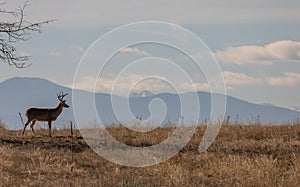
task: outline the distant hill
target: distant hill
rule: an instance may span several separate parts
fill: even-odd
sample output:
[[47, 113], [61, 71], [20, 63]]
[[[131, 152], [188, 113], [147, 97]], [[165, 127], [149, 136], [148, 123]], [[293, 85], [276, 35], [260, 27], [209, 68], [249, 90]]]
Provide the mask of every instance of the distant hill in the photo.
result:
[[[0, 83], [0, 120], [6, 124], [11, 129], [20, 129], [22, 126], [18, 113], [22, 113], [24, 120], [26, 119], [24, 115], [25, 110], [30, 107], [56, 107], [58, 103], [56, 95], [60, 91], [70, 94], [66, 97], [67, 103], [72, 107], [65, 109], [59, 119], [54, 123], [54, 127], [59, 128], [65, 127], [69, 120], [75, 121], [72, 106], [72, 89], [61, 86], [47, 80], [39, 78], [32, 78], [16, 77]], [[233, 122], [237, 121], [246, 123], [259, 121], [263, 123], [292, 123], [293, 120], [300, 117], [300, 113], [294, 110], [275, 106], [271, 104], [255, 104], [229, 96], [227, 96], [227, 101], [226, 116], [230, 115], [230, 121]], [[155, 98], [163, 100], [167, 109], [166, 117], [164, 118], [164, 122], [171, 121], [177, 121], [180, 117], [180, 105], [179, 95], [168, 93], [154, 94], [148, 91], [132, 95], [129, 99], [129, 103], [133, 116], [143, 120], [148, 118], [151, 114], [148, 107], [150, 102]], [[103, 123], [108, 124], [119, 122], [114, 114], [111, 104], [111, 97], [116, 99], [119, 106], [125, 107], [127, 98], [100, 93], [96, 93], [95, 98], [97, 111]], [[209, 117], [211, 98], [211, 94], [206, 92], [197, 92], [200, 102], [201, 111], [199, 120], [203, 122]], [[82, 100], [78, 101], [80, 107], [84, 109], [89, 108], [85, 98], [92, 96], [90, 92], [79, 90], [74, 91], [81, 95]], [[96, 116], [91, 118], [89, 111], [84, 111], [80, 113], [80, 117], [91, 123], [96, 120]], [[185, 93], [180, 96], [186, 99], [187, 102], [195, 102], [189, 99], [189, 93]], [[159, 115], [164, 111], [157, 110], [153, 111]], [[185, 116], [185, 122], [190, 121], [196, 121], [196, 119], [187, 119]], [[134, 122], [124, 120], [125, 123], [132, 123]], [[44, 121], [39, 125], [44, 126]], [[125, 113], [122, 119], [126, 119]]]

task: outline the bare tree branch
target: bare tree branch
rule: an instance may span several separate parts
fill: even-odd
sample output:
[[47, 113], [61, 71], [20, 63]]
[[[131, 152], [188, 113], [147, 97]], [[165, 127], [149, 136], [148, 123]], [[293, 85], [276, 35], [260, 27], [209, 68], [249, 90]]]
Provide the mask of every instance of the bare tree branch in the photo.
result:
[[[17, 55], [17, 50], [15, 46], [15, 42], [25, 41], [29, 40], [31, 32], [36, 32], [41, 33], [41, 29], [43, 25], [47, 24], [55, 20], [49, 20], [41, 22], [33, 23], [26, 20], [24, 12], [26, 8], [30, 5], [29, 1], [25, 1], [24, 5], [15, 10], [10, 10], [0, 9], [0, 16], [4, 15], [14, 21], [4, 21], [0, 20], [0, 61], [9, 65], [12, 65], [18, 68], [24, 68], [30, 66], [31, 64], [26, 63], [30, 56]], [[4, 5], [6, 3], [0, 3], [0, 6]]]

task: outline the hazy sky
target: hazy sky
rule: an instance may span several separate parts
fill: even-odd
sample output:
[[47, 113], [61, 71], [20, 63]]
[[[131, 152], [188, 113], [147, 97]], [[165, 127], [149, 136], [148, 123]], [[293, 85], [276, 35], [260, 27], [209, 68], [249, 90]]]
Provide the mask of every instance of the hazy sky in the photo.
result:
[[[236, 0], [219, 1], [215, 0], [199, 1], [157, 0], [149, 1], [144, 0], [126, 1], [122, 0], [100, 1], [84, 0], [86, 1], [72, 0], [59, 1], [55, 0], [31, 0], [31, 6], [26, 9], [27, 19], [33, 21], [42, 21], [46, 19], [56, 19], [56, 21], [44, 27], [42, 34], [34, 34], [30, 41], [18, 44], [19, 53], [33, 56], [28, 61], [33, 65], [26, 69], [17, 69], [0, 63], [0, 81], [16, 76], [37, 77], [42, 77], [63, 85], [72, 86], [74, 73], [81, 58], [87, 48], [97, 39], [105, 33], [119, 26], [139, 21], [163, 21], [180, 25], [194, 33], [204, 41], [219, 61], [226, 83], [228, 94], [243, 99], [257, 103], [269, 103], [286, 107], [300, 107], [300, 1], [294, 0], [251, 0], [246, 1]], [[185, 62], [173, 51], [153, 45], [127, 47], [122, 51], [122, 55], [113, 60], [116, 66], [124, 61], [157, 55], [162, 52], [176, 63]], [[97, 87], [96, 91], [107, 92], [113, 82], [115, 74], [111, 71], [111, 74], [107, 73], [103, 83]], [[166, 86], [160, 86], [159, 82], [151, 81], [141, 88], [156, 92], [166, 91]], [[83, 89], [91, 89], [87, 84], [95, 78], [86, 74], [76, 86]], [[121, 83], [120, 89], [125, 88], [127, 83], [141, 76], [133, 73], [126, 75]], [[13, 9], [23, 4], [23, 1], [9, 0], [4, 7]], [[206, 86], [200, 82], [198, 88], [206, 91]], [[86, 67], [86, 72], [93, 70], [94, 66]], [[180, 85], [187, 85], [179, 80]], [[188, 91], [189, 86], [183, 87]]]

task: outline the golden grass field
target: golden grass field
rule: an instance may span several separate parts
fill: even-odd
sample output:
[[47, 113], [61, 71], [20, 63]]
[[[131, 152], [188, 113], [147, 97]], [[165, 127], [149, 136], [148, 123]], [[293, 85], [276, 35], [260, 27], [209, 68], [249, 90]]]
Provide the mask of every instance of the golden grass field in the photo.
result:
[[[110, 162], [99, 156], [90, 149], [80, 135], [79, 131], [75, 131], [72, 144], [72, 137], [69, 129], [52, 131], [53, 138], [47, 138], [47, 129], [36, 129], [36, 137], [27, 129], [25, 136], [21, 136], [21, 131], [13, 131], [7, 130], [0, 124], [0, 186], [300, 186], [300, 124], [294, 125], [265, 126], [259, 125], [223, 125], [218, 136], [206, 153], [198, 154], [198, 146], [205, 128], [204, 126], [199, 126], [190, 142], [176, 155], [167, 161], [158, 165], [139, 168], [121, 166]], [[111, 127], [106, 130], [117, 139], [129, 145], [136, 146], [149, 146], [160, 142], [173, 132], [174, 127], [160, 128], [148, 133], [135, 133], [121, 127]]]

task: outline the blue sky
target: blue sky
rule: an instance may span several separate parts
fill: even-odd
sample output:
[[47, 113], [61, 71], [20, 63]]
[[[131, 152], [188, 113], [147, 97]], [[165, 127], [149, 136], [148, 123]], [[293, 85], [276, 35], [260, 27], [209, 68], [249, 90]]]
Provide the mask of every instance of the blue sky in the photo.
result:
[[[257, 103], [269, 103], [286, 107], [300, 107], [300, 19], [300, 2], [296, 0], [259, 0], [245, 1], [235, 0], [219, 1], [215, 0], [205, 1], [180, 1], [176, 0], [154, 1], [139, 0], [131, 1], [95, 1], [89, 0], [83, 1], [31, 0], [31, 6], [26, 10], [27, 20], [42, 21], [46, 19], [56, 19], [58, 20], [44, 27], [42, 34], [33, 34], [30, 41], [18, 44], [19, 53], [32, 55], [29, 61], [33, 65], [26, 69], [17, 69], [0, 63], [0, 81], [16, 76], [40, 77], [48, 79], [56, 83], [68, 86], [72, 86], [75, 69], [88, 46], [105, 33], [116, 27], [138, 21], [164, 21], [180, 25], [194, 33], [204, 41], [219, 61], [226, 83], [228, 94], [243, 99]], [[130, 60], [158, 54], [162, 51], [179, 63], [180, 58], [167, 49], [159, 49], [155, 46], [135, 46], [123, 51], [124, 54], [114, 61], [117, 65], [123, 59]], [[141, 85], [141, 88], [159, 92], [166, 91], [166, 87], [155, 81], [146, 83], [147, 87]], [[113, 76], [106, 75], [103, 83], [97, 87], [97, 91], [107, 92], [113, 81]], [[84, 76], [76, 87], [84, 89], [91, 89], [88, 85], [95, 77]], [[140, 78], [137, 74], [126, 75], [121, 83], [120, 89], [133, 79]], [[12, 0], [6, 3], [5, 7], [14, 9], [23, 3], [23, 1]], [[206, 90], [205, 84], [199, 84], [199, 89]], [[93, 66], [87, 67], [86, 71], [92, 70]]]

